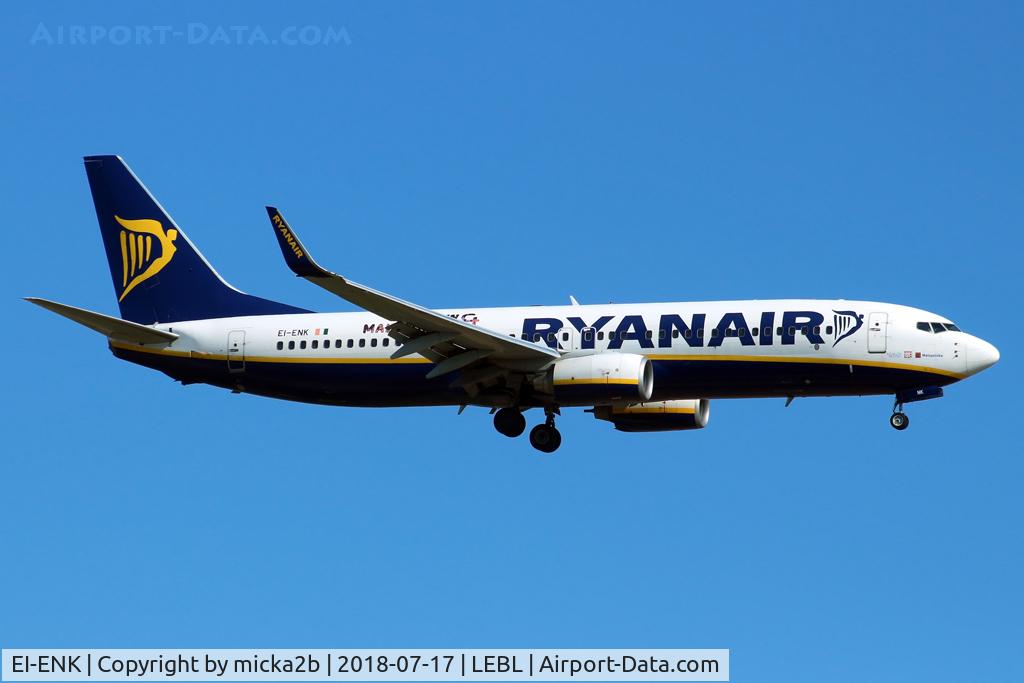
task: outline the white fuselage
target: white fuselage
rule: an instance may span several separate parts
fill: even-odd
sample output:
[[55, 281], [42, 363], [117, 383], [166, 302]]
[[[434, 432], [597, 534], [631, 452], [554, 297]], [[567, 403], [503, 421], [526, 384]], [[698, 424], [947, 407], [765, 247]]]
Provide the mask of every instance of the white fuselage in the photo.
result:
[[[663, 368], [656, 387], [657, 399], [886, 393], [915, 384], [948, 384], [991, 365], [994, 349], [984, 341], [954, 329], [946, 317], [900, 305], [844, 300], [737, 301], [446, 309], [439, 312], [506, 335], [553, 347], [566, 357], [614, 351], [643, 355]], [[225, 381], [212, 381], [199, 374], [188, 381], [206, 381], [287, 398], [354, 405], [458, 404], [468, 402], [462, 393], [435, 386], [422, 397], [409, 396], [410, 383], [428, 372], [431, 361], [417, 354], [392, 360], [397, 342], [387, 335], [389, 321], [367, 312], [272, 315], [181, 322], [154, 326], [181, 336], [167, 347], [146, 348], [146, 353], [231, 366]], [[142, 347], [113, 343], [114, 349], [133, 353]], [[390, 397], [386, 384], [394, 378], [395, 394]], [[364, 388], [368, 400], [359, 401]], [[395, 366], [405, 366], [399, 377]]]

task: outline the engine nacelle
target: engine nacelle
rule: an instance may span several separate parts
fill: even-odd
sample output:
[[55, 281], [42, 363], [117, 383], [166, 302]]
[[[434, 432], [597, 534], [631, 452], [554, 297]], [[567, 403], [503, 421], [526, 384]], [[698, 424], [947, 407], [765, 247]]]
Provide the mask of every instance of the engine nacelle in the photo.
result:
[[566, 358], [556, 361], [543, 377], [536, 382], [537, 388], [545, 393], [553, 395], [559, 405], [592, 405], [649, 400], [653, 391], [653, 365], [644, 355], [623, 353], [599, 353], [583, 356]]
[[709, 419], [710, 403], [706, 398], [697, 400], [677, 400], [639, 403], [622, 406], [596, 406], [594, 412], [595, 418], [612, 422], [617, 430], [628, 432], [674, 431], [679, 430], [700, 429], [706, 426]]

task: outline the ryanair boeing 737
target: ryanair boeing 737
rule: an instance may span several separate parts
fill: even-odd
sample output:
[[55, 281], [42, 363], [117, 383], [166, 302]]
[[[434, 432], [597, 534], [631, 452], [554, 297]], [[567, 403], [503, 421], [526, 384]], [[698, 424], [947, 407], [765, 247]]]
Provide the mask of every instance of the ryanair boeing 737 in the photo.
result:
[[630, 432], [700, 429], [708, 424], [710, 398], [795, 397], [887, 394], [895, 397], [890, 424], [901, 431], [909, 425], [903, 404], [942, 396], [944, 387], [996, 364], [998, 349], [942, 316], [906, 306], [862, 301], [830, 300], [737, 301], [591, 305], [514, 308], [467, 308], [435, 311], [353, 282], [318, 265], [277, 209], [267, 206], [270, 222], [288, 266], [296, 274], [361, 308], [361, 312], [319, 313], [242, 293], [223, 280], [119, 156], [88, 156], [85, 165], [121, 314], [118, 318], [38, 298], [27, 300], [103, 334], [116, 357], [163, 372], [184, 384], [201, 383], [274, 398], [340, 406], [484, 406], [491, 410], [497, 432], [513, 438], [525, 431], [524, 410], [539, 409], [545, 418], [530, 431], [530, 443], [541, 452], [554, 452], [562, 441], [554, 422], [562, 407], [584, 407], [619, 430]]

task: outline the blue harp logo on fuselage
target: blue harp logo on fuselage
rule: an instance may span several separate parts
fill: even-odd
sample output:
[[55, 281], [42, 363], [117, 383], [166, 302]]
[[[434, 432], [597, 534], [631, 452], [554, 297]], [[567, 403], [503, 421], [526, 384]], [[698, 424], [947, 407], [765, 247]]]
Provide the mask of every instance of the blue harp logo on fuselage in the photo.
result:
[[854, 311], [837, 311], [833, 310], [834, 316], [834, 326], [836, 338], [833, 347], [841, 341], [857, 332], [863, 324], [863, 316]]
[[119, 238], [122, 261], [122, 291], [119, 298], [119, 303], [138, 285], [156, 275], [170, 262], [177, 250], [174, 242], [178, 235], [178, 231], [174, 229], [165, 230], [159, 221], [151, 219], [124, 219], [115, 215], [115, 219], [122, 227]]

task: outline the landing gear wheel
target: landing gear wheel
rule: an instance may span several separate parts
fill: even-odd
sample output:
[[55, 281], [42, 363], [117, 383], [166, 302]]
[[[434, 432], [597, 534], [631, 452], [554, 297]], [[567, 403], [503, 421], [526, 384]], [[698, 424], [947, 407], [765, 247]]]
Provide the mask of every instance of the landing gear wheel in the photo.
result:
[[545, 424], [541, 424], [534, 427], [531, 431], [529, 436], [531, 445], [538, 450], [545, 453], [551, 453], [558, 449], [561, 443], [561, 436], [558, 430], [552, 425]]
[[496, 430], [503, 435], [512, 438], [520, 436], [525, 431], [526, 425], [526, 421], [521, 412], [513, 408], [503, 408], [494, 415], [494, 425]]
[[890, 423], [893, 428], [901, 431], [906, 429], [910, 424], [909, 418], [905, 413], [899, 412], [894, 412], [890, 418]]

